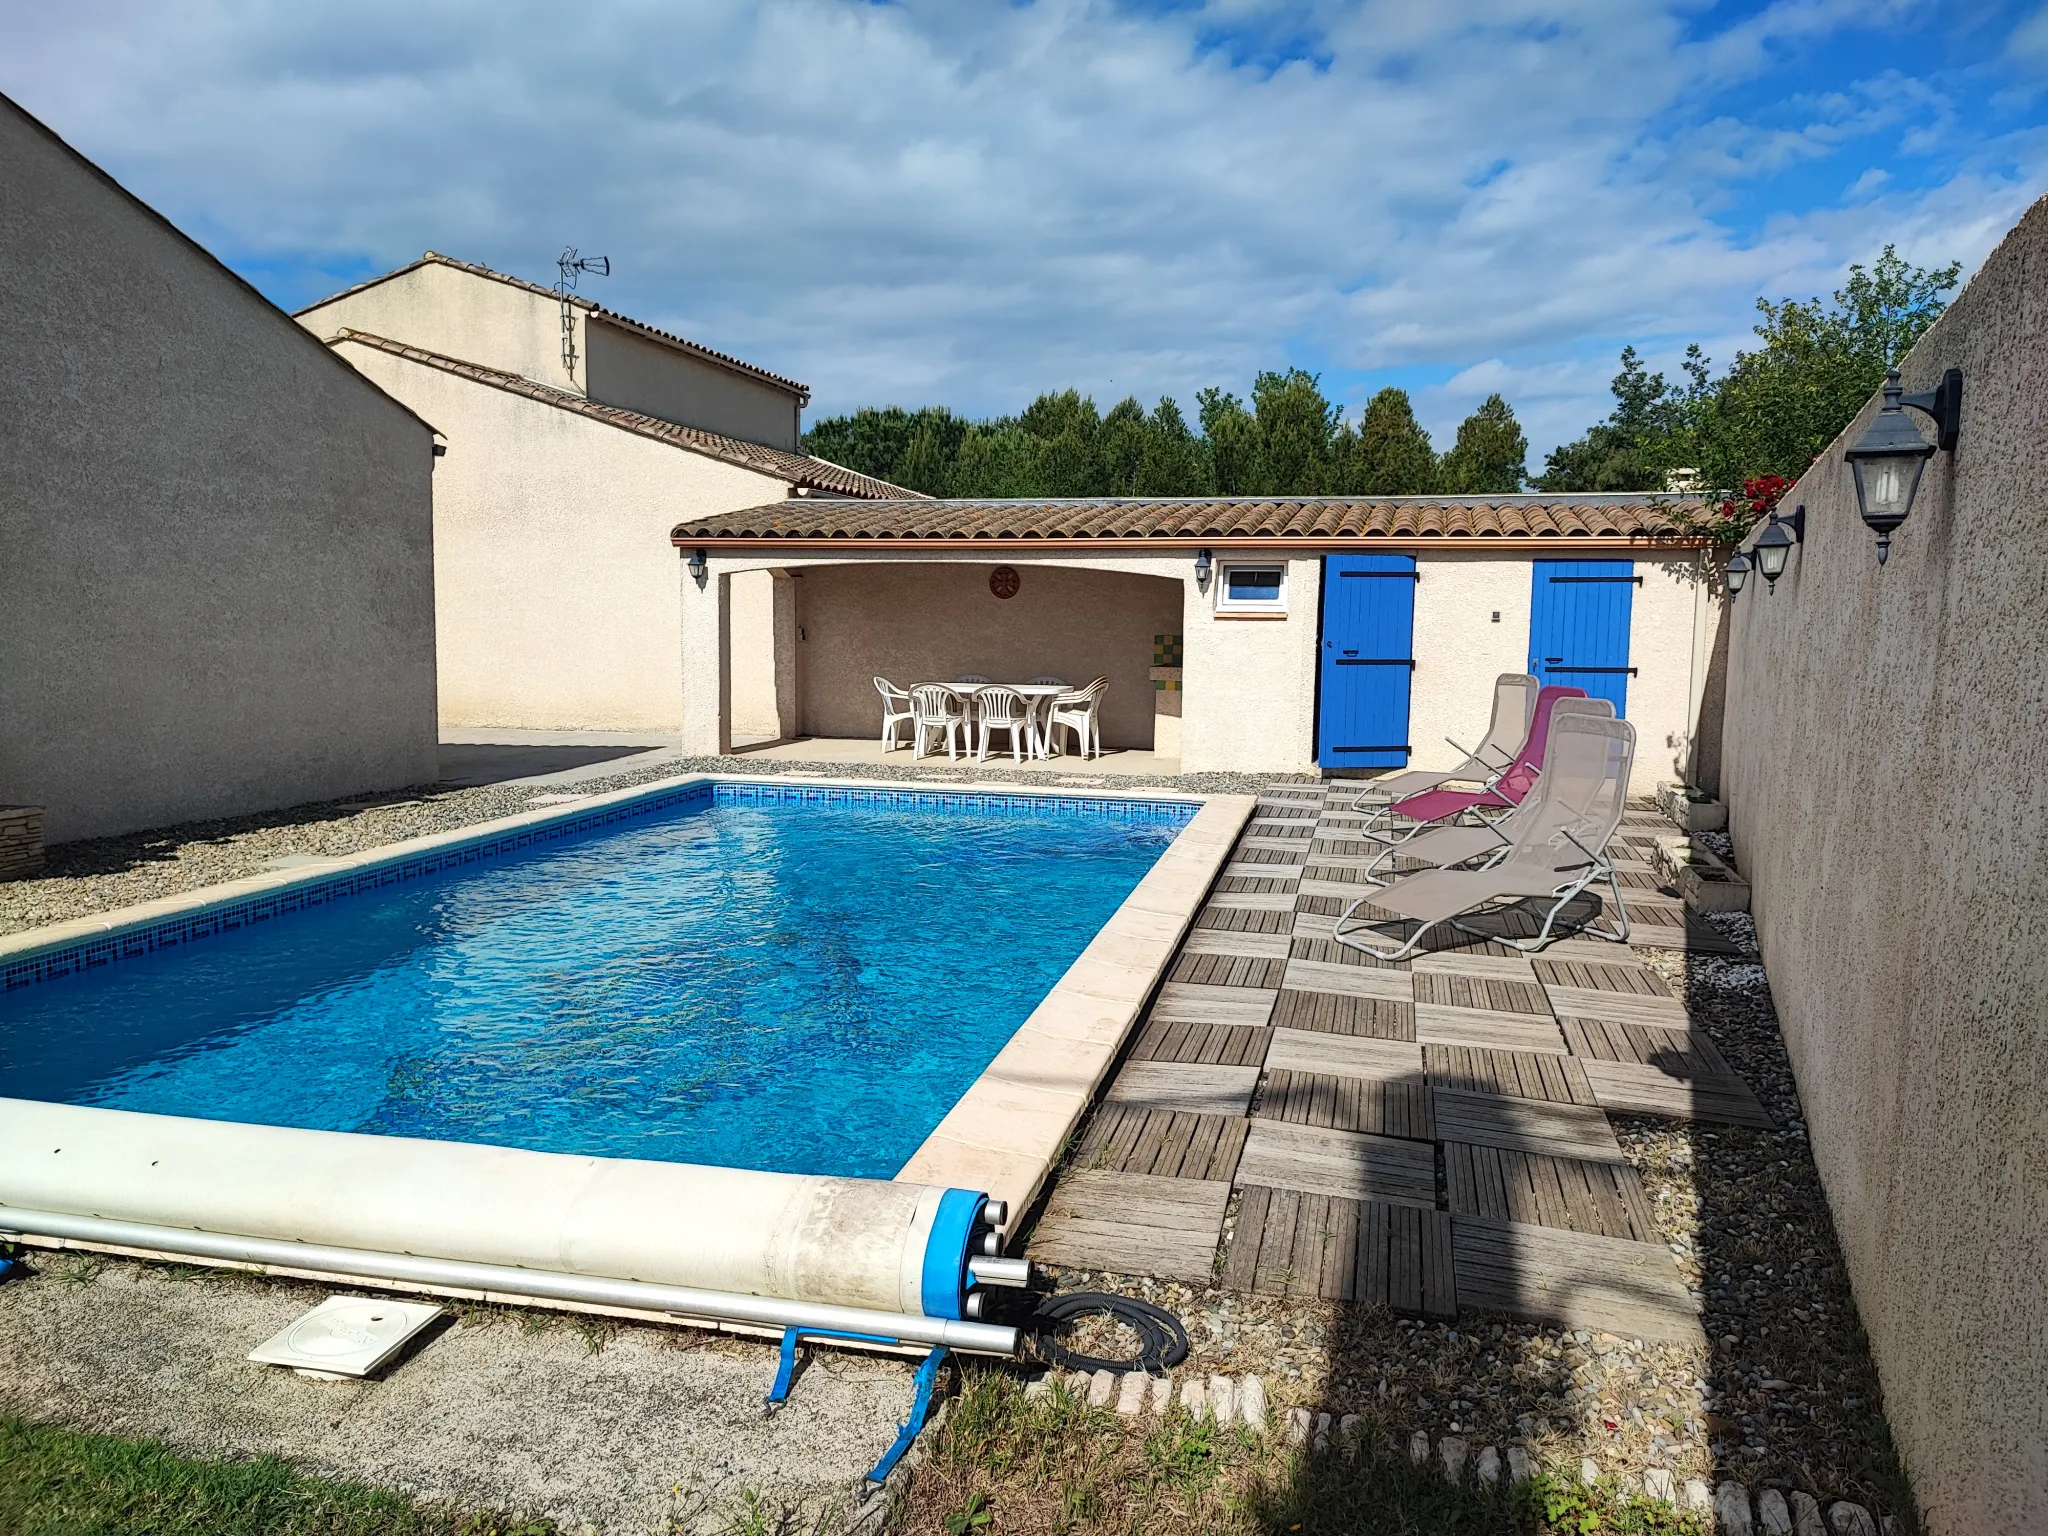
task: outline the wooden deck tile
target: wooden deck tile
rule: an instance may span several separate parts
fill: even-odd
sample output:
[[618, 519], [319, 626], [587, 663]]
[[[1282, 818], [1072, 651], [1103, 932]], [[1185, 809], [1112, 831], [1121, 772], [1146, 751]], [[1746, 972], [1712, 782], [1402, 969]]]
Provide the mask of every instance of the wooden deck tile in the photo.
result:
[[1477, 1094], [1447, 1089], [1432, 1089], [1437, 1132], [1442, 1139], [1561, 1157], [1618, 1163], [1625, 1160], [1605, 1114], [1598, 1108], [1503, 1096]]
[[1205, 905], [1204, 914], [1220, 911], [1265, 911], [1292, 912], [1297, 898], [1293, 893], [1285, 891], [1262, 893], [1213, 893]]
[[1283, 909], [1236, 909], [1217, 905], [1218, 900], [1242, 900], [1244, 897], [1212, 897], [1210, 904], [1197, 916], [1195, 928], [1203, 930], [1290, 934], [1294, 919], [1290, 911]]
[[1424, 1080], [1424, 1054], [1415, 1044], [1341, 1033], [1276, 1027], [1266, 1063], [1272, 1069], [1326, 1074], [1376, 1081], [1394, 1081], [1421, 1084]]
[[1426, 1142], [1433, 1140], [1430, 1094], [1420, 1079], [1363, 1079], [1267, 1067], [1252, 1112], [1255, 1119]]
[[1407, 961], [1389, 962], [1360, 951], [1326, 936], [1296, 933], [1290, 952], [1292, 958], [1327, 965], [1337, 965], [1405, 973], [1410, 969]]
[[1290, 954], [1291, 937], [1285, 934], [1244, 933], [1219, 930], [1194, 929], [1188, 933], [1181, 949], [1181, 955], [1232, 955], [1284, 961]]
[[1249, 824], [1255, 825], [1268, 820], [1283, 820], [1300, 819], [1311, 825], [1321, 813], [1322, 801], [1292, 797], [1281, 798], [1261, 796], [1256, 798], [1253, 818]]
[[1636, 1171], [1627, 1164], [1563, 1159], [1499, 1148], [1446, 1142], [1445, 1159], [1450, 1208], [1454, 1214], [1549, 1226], [1648, 1243], [1662, 1242]]
[[1293, 889], [1300, 872], [1300, 866], [1283, 864], [1261, 864], [1246, 862], [1233, 862], [1226, 865], [1216, 887], [1217, 893], [1275, 893]]
[[1457, 1045], [1486, 1048], [1566, 1053], [1565, 1041], [1555, 1020], [1547, 1016], [1522, 1015], [1482, 1009], [1467, 1009], [1419, 1004], [1415, 1006], [1415, 1038], [1424, 1044]]
[[1154, 1060], [1208, 1065], [1257, 1066], [1264, 1062], [1272, 1032], [1267, 1028], [1204, 1023], [1186, 1019], [1153, 1019], [1145, 1025], [1131, 1053], [1133, 1060]]
[[1608, 1111], [1770, 1128], [1776, 1124], [1742, 1078], [1729, 1073], [1686, 1077], [1672, 1076], [1660, 1067], [1593, 1060], [1583, 1065], [1599, 1105]]
[[1213, 986], [1168, 982], [1162, 986], [1148, 1018], [1154, 1020], [1184, 1020], [1193, 1022], [1260, 1027], [1266, 1025], [1277, 995], [1276, 990], [1248, 987]]
[[1222, 1277], [1225, 1288], [1388, 1306], [1405, 1313], [1446, 1319], [1454, 1315], [1453, 1235], [1449, 1215], [1432, 1210], [1252, 1186], [1243, 1189]]
[[1418, 955], [1406, 963], [1415, 974], [1442, 974], [1474, 976], [1533, 983], [1539, 978], [1529, 959], [1512, 952], [1497, 955], [1476, 950], [1447, 951]]
[[1432, 969], [1415, 974], [1414, 998], [1417, 1003], [1472, 1009], [1483, 1009], [1539, 1017], [1547, 1015], [1552, 1011], [1543, 989], [1535, 983]]
[[1308, 841], [1317, 824], [1313, 816], [1304, 812], [1298, 816], [1261, 811], [1246, 823], [1245, 835], [1266, 838], [1279, 838], [1294, 841]]
[[1736, 1075], [1711, 1038], [1703, 1030], [1663, 1028], [1619, 1021], [1569, 1018], [1559, 1021], [1574, 1054], [1582, 1058], [1657, 1067], [1669, 1075], [1682, 1077]]
[[1631, 903], [1631, 915], [1635, 918], [1629, 938], [1632, 945], [1677, 949], [1700, 953], [1739, 956], [1747, 952], [1695, 917], [1687, 916], [1682, 927], [1662, 925], [1655, 914], [1648, 916], [1637, 915]]
[[1026, 1250], [1033, 1260], [1065, 1266], [1200, 1282], [1209, 1282], [1230, 1193], [1228, 1182], [1153, 1177], [1142, 1175], [1079, 1170], [1066, 1174], [1052, 1192]]
[[1106, 1101], [1164, 1110], [1222, 1116], [1245, 1115], [1260, 1077], [1260, 1067], [1195, 1064], [1154, 1061], [1131, 1061], [1124, 1066], [1107, 1090]]
[[1413, 997], [1413, 979], [1407, 972], [1368, 966], [1291, 959], [1286, 966], [1282, 985], [1290, 989], [1408, 1003]]
[[1250, 1122], [1239, 1118], [1202, 1115], [1105, 1102], [1091, 1116], [1075, 1152], [1072, 1167], [1112, 1173], [1229, 1181], [1234, 1175]]
[[1275, 1026], [1386, 1040], [1413, 1041], [1416, 1036], [1413, 1005], [1405, 1002], [1281, 988], [1270, 1020]]
[[1545, 1052], [1530, 1052], [1432, 1044], [1421, 1048], [1430, 1086], [1469, 1092], [1528, 1098], [1593, 1107], [1598, 1103], [1582, 1063], [1574, 1056]]
[[1667, 1249], [1646, 1243], [1467, 1216], [1451, 1217], [1457, 1301], [1460, 1309], [1496, 1311], [1518, 1317], [1610, 1331], [1624, 1336], [1692, 1343], [1704, 1342], [1696, 1310]]
[[1254, 834], [1248, 833], [1240, 839], [1238, 846], [1240, 853], [1255, 850], [1263, 850], [1284, 853], [1290, 862], [1299, 861], [1311, 845], [1307, 838], [1293, 839], [1265, 834]]
[[1545, 955], [1535, 959], [1532, 967], [1536, 979], [1548, 987], [1630, 993], [1644, 996], [1668, 998], [1672, 995], [1660, 976], [1644, 967], [1635, 965], [1597, 963]]
[[[1169, 973], [1171, 982], [1227, 987], [1276, 989], [1285, 972], [1285, 958], [1268, 958], [1185, 948]], [[1278, 935], [1250, 935], [1254, 939], [1283, 937]]]
[[1435, 1207], [1435, 1152], [1429, 1144], [1374, 1135], [1308, 1127], [1269, 1120], [1251, 1121], [1238, 1167], [1239, 1182], [1354, 1199], [1371, 1199]]
[[1665, 1029], [1682, 1030], [1689, 1028], [1690, 1018], [1683, 1002], [1667, 994], [1658, 996], [1602, 989], [1586, 989], [1553, 985], [1546, 987], [1551, 1009], [1559, 1016], [1630, 1023]]
[[1248, 850], [1239, 846], [1231, 855], [1234, 864], [1239, 863], [1268, 866], [1276, 873], [1297, 873], [1305, 860], [1294, 850], [1261, 848]]

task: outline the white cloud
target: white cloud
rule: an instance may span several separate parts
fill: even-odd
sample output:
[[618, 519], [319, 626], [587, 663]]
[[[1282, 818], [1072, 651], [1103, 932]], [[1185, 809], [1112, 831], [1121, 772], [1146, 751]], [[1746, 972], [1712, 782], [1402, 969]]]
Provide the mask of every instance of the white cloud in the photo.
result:
[[1419, 400], [1428, 415], [1455, 409], [1492, 367], [1543, 447], [1604, 411], [1615, 337], [1739, 336], [1757, 292], [1822, 292], [1889, 238], [1923, 259], [1979, 258], [2044, 179], [2048, 145], [2015, 136], [2002, 157], [1930, 194], [1864, 180], [1853, 205], [1782, 215], [1741, 236], [1719, 220], [1742, 184], [1871, 132], [1884, 97], [1851, 89], [1799, 105], [1803, 124], [1762, 135], [1698, 104], [1766, 67], [1778, 50], [1872, 19], [1864, 0], [1788, 0], [1702, 41], [1689, 41], [1678, 16], [1629, 0], [1321, 6], [1283, 14], [1231, 4], [1148, 16], [1090, 0], [710, 3], [361, 5], [323, 9], [277, 0], [130, 6], [99, 2], [16, 12], [0, 85], [232, 261], [392, 266], [430, 247], [545, 279], [562, 244], [610, 254], [618, 275], [587, 290], [608, 304], [811, 381], [821, 410], [892, 401], [998, 411], [1070, 382], [1106, 398], [1235, 386], [1294, 351], [1348, 371], [1431, 364], [1465, 371]]

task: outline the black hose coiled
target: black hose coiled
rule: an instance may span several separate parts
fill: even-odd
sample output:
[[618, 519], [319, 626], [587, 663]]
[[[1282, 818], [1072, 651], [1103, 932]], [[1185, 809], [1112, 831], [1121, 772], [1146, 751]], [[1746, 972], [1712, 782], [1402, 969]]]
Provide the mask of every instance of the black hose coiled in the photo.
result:
[[[1041, 1325], [1033, 1335], [1038, 1356], [1054, 1366], [1092, 1373], [1096, 1371], [1161, 1373], [1185, 1360], [1190, 1348], [1185, 1328], [1175, 1315], [1144, 1300], [1105, 1293], [1078, 1292], [1045, 1297], [1033, 1315]], [[1057, 1341], [1057, 1330], [1062, 1324], [1090, 1315], [1108, 1315], [1141, 1335], [1142, 1347], [1136, 1358], [1128, 1361], [1102, 1358], [1069, 1351]]]

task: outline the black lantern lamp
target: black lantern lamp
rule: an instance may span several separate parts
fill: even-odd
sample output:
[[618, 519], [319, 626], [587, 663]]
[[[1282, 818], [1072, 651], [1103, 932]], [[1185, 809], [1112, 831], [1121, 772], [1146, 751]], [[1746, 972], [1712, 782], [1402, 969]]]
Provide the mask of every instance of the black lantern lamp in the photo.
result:
[[[1959, 437], [1962, 370], [1949, 368], [1936, 391], [1908, 396], [1902, 393], [1898, 368], [1888, 370], [1883, 407], [1855, 445], [1844, 454], [1853, 472], [1860, 515], [1878, 536], [1877, 551], [1880, 566], [1886, 562], [1892, 534], [1908, 517], [1926, 462], [1938, 450], [1952, 452]], [[1907, 407], [1922, 412], [1935, 421], [1937, 442], [1929, 445], [1904, 412]]]
[[1803, 540], [1805, 509], [1802, 503], [1789, 519], [1781, 519], [1776, 511], [1771, 512], [1768, 524], [1758, 535], [1752, 547], [1756, 569], [1773, 591], [1777, 579], [1784, 573], [1791, 549]]
[[1212, 552], [1205, 548], [1198, 552], [1194, 566], [1198, 590], [1206, 592], [1213, 568]]
[[708, 570], [708, 561], [706, 551], [700, 547], [690, 555], [687, 562], [689, 573], [701, 589], [706, 585]]
[[1748, 555], [1738, 550], [1730, 558], [1725, 569], [1725, 576], [1728, 589], [1731, 595], [1739, 594], [1745, 584], [1751, 569], [1751, 562]]

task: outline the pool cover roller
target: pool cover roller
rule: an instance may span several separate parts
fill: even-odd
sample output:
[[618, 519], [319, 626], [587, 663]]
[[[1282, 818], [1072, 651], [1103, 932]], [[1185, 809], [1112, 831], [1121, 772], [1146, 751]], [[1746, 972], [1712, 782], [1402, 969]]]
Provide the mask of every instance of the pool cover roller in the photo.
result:
[[79, 1237], [78, 1224], [35, 1220], [36, 1212], [353, 1251], [676, 1288], [916, 1319], [954, 1320], [947, 1342], [974, 1348], [979, 1334], [1009, 1333], [966, 1321], [970, 1258], [987, 1227], [982, 1193], [910, 1184], [544, 1152], [456, 1142], [263, 1126], [0, 1098], [0, 1229]]

